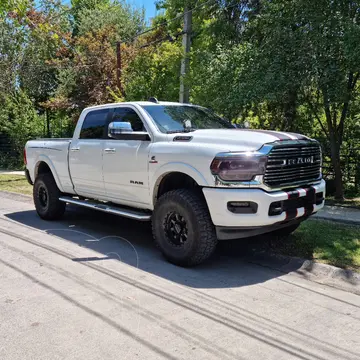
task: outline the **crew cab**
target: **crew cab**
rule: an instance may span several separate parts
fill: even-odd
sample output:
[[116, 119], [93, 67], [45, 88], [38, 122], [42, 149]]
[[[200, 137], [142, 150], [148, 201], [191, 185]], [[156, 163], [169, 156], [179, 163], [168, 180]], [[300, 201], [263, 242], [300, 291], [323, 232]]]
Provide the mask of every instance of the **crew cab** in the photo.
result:
[[63, 214], [67, 203], [74, 204], [142, 221], [151, 221], [155, 241], [164, 255], [170, 262], [184, 266], [197, 265], [211, 256], [219, 240], [238, 239], [266, 233], [288, 235], [301, 223], [324, 206], [325, 184], [321, 172], [321, 150], [318, 142], [300, 134], [261, 130], [239, 129], [204, 107], [188, 104], [152, 101], [105, 104], [84, 109], [79, 118], [72, 139], [43, 139], [28, 141], [25, 147], [26, 171], [29, 182], [34, 184], [33, 191], [34, 202], [38, 215], [45, 220], [59, 219]]

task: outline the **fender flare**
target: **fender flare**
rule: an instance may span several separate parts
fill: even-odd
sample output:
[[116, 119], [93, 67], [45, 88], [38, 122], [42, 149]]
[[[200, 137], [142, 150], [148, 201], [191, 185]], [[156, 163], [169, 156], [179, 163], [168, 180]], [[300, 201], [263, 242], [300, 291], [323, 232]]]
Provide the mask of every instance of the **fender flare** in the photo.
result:
[[180, 162], [172, 162], [164, 165], [157, 169], [150, 180], [150, 197], [153, 207], [155, 204], [157, 191], [162, 179], [168, 174], [171, 173], [176, 172], [185, 174], [195, 180], [198, 185], [203, 186], [208, 186], [208, 183], [204, 176], [195, 168], [188, 164]]
[[48, 156], [44, 155], [39, 155], [39, 156], [36, 161], [36, 164], [34, 168], [34, 183], [36, 178], [38, 168], [40, 163], [43, 162], [44, 162], [48, 165], [53, 176], [57, 186], [61, 192], [64, 192], [63, 188], [57, 173], [55, 168], [51, 160]]

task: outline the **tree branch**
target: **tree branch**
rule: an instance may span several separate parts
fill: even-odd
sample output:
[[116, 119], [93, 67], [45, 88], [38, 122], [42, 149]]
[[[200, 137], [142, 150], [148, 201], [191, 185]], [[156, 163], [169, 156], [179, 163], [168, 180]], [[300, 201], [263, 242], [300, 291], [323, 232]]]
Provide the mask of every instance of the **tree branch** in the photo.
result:
[[320, 125], [325, 134], [328, 139], [329, 139], [329, 134], [321, 120], [318, 115], [315, 109], [310, 101], [309, 100], [307, 101], [311, 110], [315, 116], [315, 117]]
[[360, 73], [358, 72], [354, 77], [353, 81], [351, 85], [351, 90], [355, 90], [354, 89], [359, 78]]
[[338, 132], [339, 138], [338, 136], [339, 141], [339, 145], [341, 145], [343, 136], [344, 127], [344, 123], [348, 112], [350, 100], [351, 100], [351, 93], [353, 89], [354, 89], [359, 78], [359, 71], [354, 77], [354, 73], [350, 72], [349, 74], [347, 91], [348, 89], [347, 98], [345, 102], [344, 102], [342, 111], [340, 119], [339, 125], [336, 130]]

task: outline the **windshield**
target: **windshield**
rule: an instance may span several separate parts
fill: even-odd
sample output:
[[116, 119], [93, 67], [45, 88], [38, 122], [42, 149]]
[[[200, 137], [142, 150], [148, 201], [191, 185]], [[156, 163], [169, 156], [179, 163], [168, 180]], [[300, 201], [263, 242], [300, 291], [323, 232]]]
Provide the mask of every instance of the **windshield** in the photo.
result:
[[233, 129], [235, 127], [208, 109], [196, 106], [182, 105], [157, 105], [146, 105], [142, 106], [154, 120], [162, 132], [167, 133], [176, 132], [193, 131], [199, 129]]

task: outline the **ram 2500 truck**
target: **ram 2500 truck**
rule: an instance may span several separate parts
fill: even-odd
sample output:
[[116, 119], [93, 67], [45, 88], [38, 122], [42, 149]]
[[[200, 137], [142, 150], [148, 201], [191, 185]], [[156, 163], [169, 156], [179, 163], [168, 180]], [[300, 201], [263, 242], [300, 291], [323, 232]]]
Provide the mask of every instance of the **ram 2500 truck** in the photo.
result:
[[155, 242], [169, 261], [182, 266], [189, 266], [201, 263], [212, 254], [219, 240], [237, 239], [267, 233], [286, 235], [294, 231], [301, 222], [324, 206], [325, 184], [321, 172], [321, 150], [318, 142], [298, 134], [236, 128], [206, 108], [188, 104], [153, 101], [108, 104], [84, 109], [78, 121], [72, 139], [40, 139], [27, 142], [25, 149], [27, 179], [33, 184], [33, 198], [38, 215], [45, 220], [59, 219], [63, 214], [67, 203], [86, 207], [142, 221], [151, 221]]

